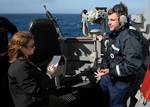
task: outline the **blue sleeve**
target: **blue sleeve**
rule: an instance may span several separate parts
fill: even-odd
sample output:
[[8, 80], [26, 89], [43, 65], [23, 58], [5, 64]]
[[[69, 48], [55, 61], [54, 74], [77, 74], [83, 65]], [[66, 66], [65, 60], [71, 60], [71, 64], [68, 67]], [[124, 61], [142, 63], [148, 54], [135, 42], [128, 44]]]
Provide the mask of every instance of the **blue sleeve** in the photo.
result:
[[102, 43], [101, 41], [102, 47], [101, 48], [103, 56], [102, 57], [102, 61], [100, 65], [101, 70], [102, 69], [107, 68], [109, 68], [109, 59], [108, 55], [109, 57], [107, 49], [108, 48], [109, 40], [104, 39], [103, 41], [102, 39]]

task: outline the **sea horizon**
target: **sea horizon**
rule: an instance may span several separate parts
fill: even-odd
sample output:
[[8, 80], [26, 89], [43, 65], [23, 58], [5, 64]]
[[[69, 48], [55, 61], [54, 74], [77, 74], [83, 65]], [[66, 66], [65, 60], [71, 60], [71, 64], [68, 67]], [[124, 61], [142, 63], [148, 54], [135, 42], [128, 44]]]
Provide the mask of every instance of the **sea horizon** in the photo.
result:
[[[64, 14], [60, 13], [52, 13], [52, 14], [57, 22], [60, 28], [61, 32], [63, 36], [72, 36], [70, 37], [79, 36], [83, 36], [81, 28], [81, 15], [79, 14], [74, 14], [62, 13]], [[0, 13], [0, 14], [1, 17], [5, 17], [15, 25], [16, 25], [17, 29], [20, 31], [28, 31], [29, 29], [30, 24], [33, 20], [38, 19], [46, 19], [47, 17], [45, 13], [20, 13], [22, 14], [18, 13], [6, 13], [4, 14]]]

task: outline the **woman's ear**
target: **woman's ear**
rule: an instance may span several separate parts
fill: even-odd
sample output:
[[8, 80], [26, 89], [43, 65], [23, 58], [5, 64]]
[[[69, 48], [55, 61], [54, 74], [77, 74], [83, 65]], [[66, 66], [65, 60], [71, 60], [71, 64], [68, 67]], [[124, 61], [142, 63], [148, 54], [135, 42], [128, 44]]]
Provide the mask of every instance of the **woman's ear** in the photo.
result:
[[20, 51], [24, 52], [23, 49], [22, 45], [21, 47], [20, 45], [19, 50], [22, 50]]

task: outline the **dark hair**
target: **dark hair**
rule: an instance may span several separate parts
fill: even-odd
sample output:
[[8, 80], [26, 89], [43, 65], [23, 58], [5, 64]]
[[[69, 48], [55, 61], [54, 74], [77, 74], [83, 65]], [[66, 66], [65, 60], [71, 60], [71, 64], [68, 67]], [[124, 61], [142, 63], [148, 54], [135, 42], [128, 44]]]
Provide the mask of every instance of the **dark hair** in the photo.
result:
[[24, 55], [20, 49], [21, 46], [26, 46], [30, 40], [34, 39], [33, 38], [32, 34], [28, 32], [18, 32], [14, 34], [10, 42], [9, 43], [8, 54], [9, 58], [9, 62], [12, 63], [19, 57], [24, 57]]
[[128, 9], [126, 5], [121, 2], [120, 3], [115, 5], [116, 6], [112, 6], [114, 7], [108, 10], [108, 15], [110, 15], [114, 13], [117, 13], [119, 17], [120, 16], [123, 15], [128, 16]]

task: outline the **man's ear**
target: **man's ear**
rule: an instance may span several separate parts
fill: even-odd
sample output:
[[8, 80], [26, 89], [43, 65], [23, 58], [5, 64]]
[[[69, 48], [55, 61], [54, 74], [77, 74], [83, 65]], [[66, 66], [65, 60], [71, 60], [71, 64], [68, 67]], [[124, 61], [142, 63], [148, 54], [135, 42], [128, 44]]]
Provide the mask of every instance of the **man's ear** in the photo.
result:
[[120, 24], [122, 26], [126, 24], [127, 22], [127, 17], [125, 15], [121, 15], [119, 18]]

